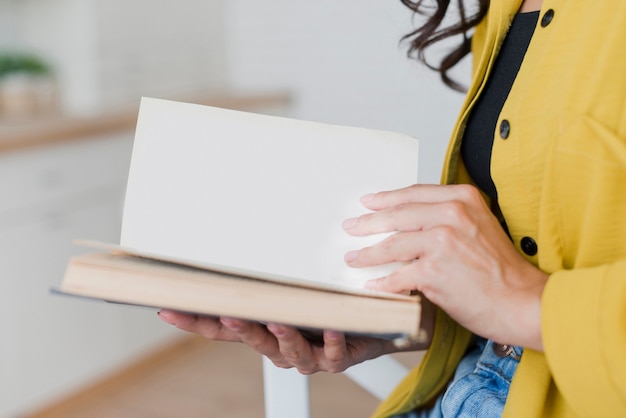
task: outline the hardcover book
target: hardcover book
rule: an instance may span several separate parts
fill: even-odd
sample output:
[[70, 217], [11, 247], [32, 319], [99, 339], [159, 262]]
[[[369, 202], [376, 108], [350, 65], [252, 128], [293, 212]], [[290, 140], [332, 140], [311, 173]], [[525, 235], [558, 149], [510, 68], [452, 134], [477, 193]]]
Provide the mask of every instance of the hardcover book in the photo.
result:
[[320, 123], [144, 97], [140, 107], [127, 186], [120, 243], [115, 245], [93, 244], [95, 252], [70, 259], [60, 292], [115, 302], [152, 306], [208, 315], [236, 317], [265, 322], [278, 322], [309, 329], [328, 329], [414, 340], [420, 336], [420, 297], [371, 291], [362, 286], [366, 280], [384, 275], [399, 267], [395, 264], [362, 269], [349, 268], [342, 259], [346, 252], [379, 242], [385, 235], [355, 238], [342, 231], [341, 221], [367, 212], [358, 201], [363, 194], [409, 186], [417, 181], [418, 141], [406, 134]]

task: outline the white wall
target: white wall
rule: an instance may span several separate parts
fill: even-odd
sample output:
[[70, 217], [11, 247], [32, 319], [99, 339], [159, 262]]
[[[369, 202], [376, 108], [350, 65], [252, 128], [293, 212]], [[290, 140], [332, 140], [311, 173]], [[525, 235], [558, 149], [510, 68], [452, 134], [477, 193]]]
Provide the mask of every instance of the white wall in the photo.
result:
[[5, 0], [0, 2], [0, 49], [13, 49], [16, 43], [17, 29], [15, 24], [14, 13], [14, 7], [13, 3]]
[[[198, 68], [198, 60], [181, 57], [180, 50], [193, 44], [199, 52], [198, 38], [205, 37], [211, 51], [212, 67], [204, 70], [208, 80], [230, 68], [227, 77], [207, 81], [207, 86], [230, 85], [245, 90], [289, 89], [295, 96], [294, 116], [314, 120], [405, 132], [419, 138], [421, 142], [420, 181], [438, 183], [441, 162], [452, 125], [463, 96], [443, 86], [436, 74], [406, 57], [406, 45], [399, 45], [399, 39], [412, 28], [412, 14], [400, 1], [360, 0], [275, 0], [263, 2], [248, 0], [182, 0], [176, 6], [180, 12], [161, 19], [164, 33], [184, 33], [193, 37], [186, 42], [177, 35], [169, 43], [155, 38], [155, 48], [139, 48], [146, 57], [142, 62], [156, 64], [149, 68], [160, 67], [165, 56], [170, 61], [181, 60], [189, 67]], [[32, 46], [48, 39], [34, 23], [49, 21], [50, 46], [59, 48], [54, 38], [64, 35], [55, 23], [81, 21], [88, 26], [79, 38], [83, 44], [100, 45], [90, 40], [98, 26], [95, 15], [79, 11], [91, 5], [109, 3], [103, 0], [54, 0], [55, 7], [38, 0], [0, 0], [0, 33], [3, 37], [0, 47], [16, 38], [15, 28], [11, 27], [16, 14], [29, 17], [22, 25], [18, 43]], [[109, 59], [107, 65], [99, 69], [86, 70], [106, 57], [83, 47], [83, 53], [73, 53], [75, 63], [65, 67], [66, 90], [67, 101], [76, 96], [77, 105], [69, 108], [90, 109], [85, 103], [99, 100], [93, 79], [101, 72], [126, 72], [128, 80], [118, 77], [105, 89], [110, 92], [148, 78], [151, 72], [138, 76], [141, 65]], [[170, 69], [166, 70], [174, 85], [185, 85], [180, 79], [198, 74]], [[121, 39], [117, 55], [129, 57], [129, 45], [139, 46], [129, 35]], [[183, 27], [185, 21], [190, 26], [204, 25], [206, 30], [172, 31], [173, 26]], [[157, 7], [143, 7], [145, 18], [153, 19]], [[136, 35], [141, 39], [143, 23], [137, 18]], [[117, 9], [128, 11], [139, 6], [133, 1], [133, 7], [117, 5]], [[222, 27], [219, 14], [223, 14], [226, 34], [220, 34]], [[227, 63], [221, 63], [221, 53], [228, 54]], [[54, 10], [61, 10], [72, 15], [55, 15]], [[66, 25], [74, 31], [82, 25]], [[461, 72], [469, 72], [466, 62]], [[60, 3], [72, 6], [59, 9]], [[221, 50], [215, 44], [225, 43]], [[206, 7], [198, 6], [205, 1]]]
[[313, 120], [405, 132], [419, 138], [421, 147], [420, 182], [431, 183], [439, 181], [441, 163], [452, 126], [463, 97], [444, 86], [437, 75], [406, 56], [406, 45], [399, 45], [399, 38], [412, 29], [412, 14], [398, 1], [364, 0], [359, 1], [339, 0], [273, 0], [269, 2], [255, 2], [248, 0], [229, 0], [227, 4], [228, 49], [231, 72], [230, 76], [232, 85], [245, 90], [280, 88], [289, 89], [295, 96], [294, 116]]

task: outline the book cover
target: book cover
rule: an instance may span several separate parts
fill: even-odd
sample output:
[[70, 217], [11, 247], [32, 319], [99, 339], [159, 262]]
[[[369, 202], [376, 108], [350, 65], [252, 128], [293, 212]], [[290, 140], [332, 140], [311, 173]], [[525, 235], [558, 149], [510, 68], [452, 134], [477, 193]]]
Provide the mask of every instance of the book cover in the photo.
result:
[[355, 334], [375, 336], [395, 340], [399, 345], [420, 339], [420, 306], [418, 297], [392, 294], [366, 294], [281, 283], [150, 259], [115, 251], [93, 253], [76, 256], [69, 261], [64, 278], [57, 292], [65, 294], [111, 302], [177, 310], [201, 315], [234, 317], [262, 322], [275, 322], [292, 325], [308, 331], [312, 330], [333, 329]]

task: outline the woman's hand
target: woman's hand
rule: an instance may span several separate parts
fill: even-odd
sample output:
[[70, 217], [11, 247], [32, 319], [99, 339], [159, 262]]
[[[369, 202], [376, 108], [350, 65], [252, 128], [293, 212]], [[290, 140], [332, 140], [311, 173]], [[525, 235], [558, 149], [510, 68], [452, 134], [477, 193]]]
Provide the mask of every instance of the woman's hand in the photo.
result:
[[345, 259], [351, 267], [364, 267], [400, 261], [406, 264], [390, 275], [369, 282], [367, 287], [392, 292], [417, 290], [472, 332], [500, 343], [520, 345], [542, 351], [540, 320], [542, 292], [548, 276], [523, 258], [514, 246], [476, 188], [468, 185], [437, 186], [433, 185], [415, 185], [408, 188], [365, 196], [361, 202], [374, 212], [344, 222], [344, 230], [356, 236], [387, 232], [396, 232], [376, 245], [346, 254]]
[[269, 359], [277, 366], [283, 368], [296, 368], [300, 373], [309, 374], [321, 371], [334, 372], [341, 372], [351, 366], [387, 353], [398, 351], [390, 341], [363, 337], [348, 337], [342, 333], [331, 331], [325, 331], [315, 339], [307, 338], [295, 328], [274, 324], [264, 325], [260, 323], [226, 318], [214, 318], [180, 313], [168, 310], [161, 310], [158, 315], [162, 320], [183, 330], [198, 334], [212, 340], [239, 342], [246, 344]]

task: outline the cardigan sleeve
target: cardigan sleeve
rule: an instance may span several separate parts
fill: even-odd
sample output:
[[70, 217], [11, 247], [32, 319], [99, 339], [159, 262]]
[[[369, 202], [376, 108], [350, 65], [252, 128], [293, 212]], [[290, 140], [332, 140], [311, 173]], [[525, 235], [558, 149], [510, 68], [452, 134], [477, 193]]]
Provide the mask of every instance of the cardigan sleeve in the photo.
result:
[[543, 218], [547, 220], [544, 230], [554, 231], [552, 251], [543, 258], [543, 263], [551, 273], [542, 298], [542, 332], [547, 363], [559, 392], [578, 415], [593, 417], [615, 416], [616, 411], [626, 411], [626, 192], [626, 138], [615, 129], [607, 125], [608, 117], [601, 122], [586, 115], [576, 114], [566, 121], [564, 133], [557, 140], [547, 173]]
[[557, 387], [569, 404], [582, 416], [611, 416], [617, 411], [626, 411], [626, 259], [607, 265], [584, 269], [565, 270], [552, 274], [543, 295], [543, 337], [546, 358]]

